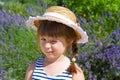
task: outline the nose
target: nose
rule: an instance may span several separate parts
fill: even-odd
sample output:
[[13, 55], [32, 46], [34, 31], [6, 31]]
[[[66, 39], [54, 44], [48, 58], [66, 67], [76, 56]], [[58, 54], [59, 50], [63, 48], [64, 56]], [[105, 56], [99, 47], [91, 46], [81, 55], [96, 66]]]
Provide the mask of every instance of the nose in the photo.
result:
[[49, 43], [46, 43], [45, 47], [47, 48], [45, 49], [50, 49], [51, 47], [51, 43], [47, 42]]

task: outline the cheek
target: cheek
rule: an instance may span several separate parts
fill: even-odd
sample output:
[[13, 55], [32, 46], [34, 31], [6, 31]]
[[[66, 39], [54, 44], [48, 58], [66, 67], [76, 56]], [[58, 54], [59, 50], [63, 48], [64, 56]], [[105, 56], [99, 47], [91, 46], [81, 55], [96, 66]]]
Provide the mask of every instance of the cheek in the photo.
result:
[[65, 46], [62, 44], [56, 44], [58, 45], [54, 45], [53, 48], [57, 50], [59, 52], [64, 52], [66, 50], [66, 46]]
[[42, 42], [40, 42], [40, 47], [43, 52], [44, 49], [44, 45], [46, 45]]

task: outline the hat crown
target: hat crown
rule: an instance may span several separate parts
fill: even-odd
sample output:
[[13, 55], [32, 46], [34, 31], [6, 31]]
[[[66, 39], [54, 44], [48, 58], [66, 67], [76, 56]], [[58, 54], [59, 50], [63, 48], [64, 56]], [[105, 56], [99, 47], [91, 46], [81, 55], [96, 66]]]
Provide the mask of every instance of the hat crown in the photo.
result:
[[76, 17], [74, 13], [70, 10], [64, 7], [58, 6], [53, 6], [49, 8], [45, 11], [48, 12], [54, 12], [58, 13], [71, 20], [75, 23], [78, 23], [76, 21]]

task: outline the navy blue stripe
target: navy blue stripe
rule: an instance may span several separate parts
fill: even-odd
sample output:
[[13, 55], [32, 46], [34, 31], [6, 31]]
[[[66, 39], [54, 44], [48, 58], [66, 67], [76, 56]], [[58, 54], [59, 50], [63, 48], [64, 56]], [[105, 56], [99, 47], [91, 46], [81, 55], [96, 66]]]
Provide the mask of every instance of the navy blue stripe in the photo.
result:
[[40, 68], [44, 66], [41, 65], [36, 65], [36, 67]]
[[33, 79], [31, 80], [41, 80], [39, 79], [31, 78]]

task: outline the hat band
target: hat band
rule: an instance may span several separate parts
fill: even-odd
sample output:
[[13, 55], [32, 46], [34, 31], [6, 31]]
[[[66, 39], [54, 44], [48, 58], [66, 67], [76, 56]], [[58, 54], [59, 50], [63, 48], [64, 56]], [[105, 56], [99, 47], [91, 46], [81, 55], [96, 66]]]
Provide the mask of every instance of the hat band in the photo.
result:
[[46, 12], [42, 15], [45, 17], [46, 16], [50, 16], [58, 18], [64, 20], [73, 25], [78, 25], [73, 22], [73, 21], [66, 17], [61, 14], [54, 12]]

